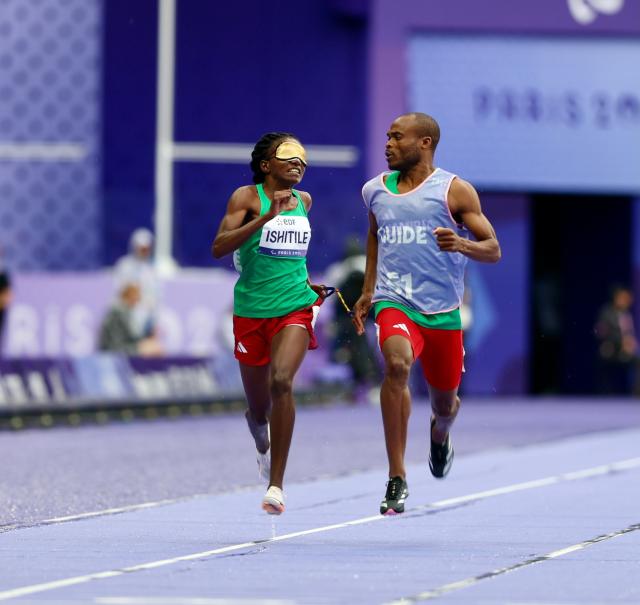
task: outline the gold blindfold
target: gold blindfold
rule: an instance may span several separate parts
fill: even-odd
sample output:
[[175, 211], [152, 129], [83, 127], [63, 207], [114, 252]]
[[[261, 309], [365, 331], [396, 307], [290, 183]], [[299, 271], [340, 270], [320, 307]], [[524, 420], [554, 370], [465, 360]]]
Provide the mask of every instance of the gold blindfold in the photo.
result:
[[274, 155], [278, 159], [284, 161], [291, 160], [295, 158], [299, 159], [307, 167], [306, 151], [302, 145], [296, 142], [291, 141], [287, 141], [280, 144], [277, 148]]

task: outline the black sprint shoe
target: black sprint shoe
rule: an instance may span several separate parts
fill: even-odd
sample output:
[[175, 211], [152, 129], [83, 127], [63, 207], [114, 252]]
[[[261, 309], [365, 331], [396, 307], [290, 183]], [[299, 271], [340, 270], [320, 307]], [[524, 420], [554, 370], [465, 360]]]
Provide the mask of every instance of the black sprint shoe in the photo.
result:
[[394, 515], [404, 512], [404, 503], [409, 494], [408, 490], [408, 486], [405, 480], [401, 476], [397, 476], [390, 479], [387, 483], [386, 494], [380, 505], [380, 514], [385, 515]]
[[448, 474], [452, 464], [454, 456], [454, 451], [449, 434], [446, 440], [443, 444], [436, 444], [432, 438], [432, 432], [435, 422], [435, 418], [431, 418], [430, 442], [429, 465], [432, 476], [439, 478], [444, 478]]

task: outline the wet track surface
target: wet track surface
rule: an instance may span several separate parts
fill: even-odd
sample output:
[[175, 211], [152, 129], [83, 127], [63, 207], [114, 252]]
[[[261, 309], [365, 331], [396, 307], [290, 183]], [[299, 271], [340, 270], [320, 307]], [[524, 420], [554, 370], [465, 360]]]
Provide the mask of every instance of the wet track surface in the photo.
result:
[[[428, 474], [424, 457], [427, 407], [415, 406], [407, 472], [410, 494], [404, 515], [382, 518], [376, 509], [384, 491], [385, 468], [378, 409], [342, 406], [301, 409], [286, 490], [288, 510], [280, 517], [272, 518], [259, 509], [264, 488], [253, 479], [255, 468], [241, 414], [215, 418], [13, 434], [32, 443], [38, 462], [21, 470], [42, 485], [37, 499], [29, 500], [27, 486], [2, 497], [13, 505], [16, 525], [5, 525], [0, 533], [0, 601], [14, 604], [119, 605], [406, 605], [425, 602], [478, 605], [640, 604], [640, 585], [637, 574], [640, 539], [640, 455], [640, 416], [635, 402], [589, 401], [484, 402], [468, 402], [455, 432], [456, 460], [447, 481], [438, 481]], [[50, 518], [68, 512], [80, 513], [124, 503], [142, 504], [146, 504], [67, 520]], [[158, 503], [158, 497], [178, 498]]]

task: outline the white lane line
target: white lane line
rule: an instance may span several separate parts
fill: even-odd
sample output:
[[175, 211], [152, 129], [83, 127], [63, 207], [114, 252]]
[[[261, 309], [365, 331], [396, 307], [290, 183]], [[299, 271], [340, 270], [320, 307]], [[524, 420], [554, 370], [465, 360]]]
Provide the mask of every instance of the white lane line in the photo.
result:
[[346, 527], [354, 526], [387, 518], [380, 515], [377, 515], [341, 523], [286, 534], [269, 539], [242, 543], [220, 548], [142, 564], [115, 570], [95, 573], [49, 582], [27, 586], [0, 592], [0, 601], [75, 585], [82, 584], [96, 580], [120, 576], [129, 573], [158, 568], [181, 562], [196, 560], [230, 552], [246, 549], [261, 544], [276, 542]]
[[101, 597], [93, 599], [95, 604], [102, 605], [295, 605], [294, 601], [289, 600], [238, 598], [204, 598], [172, 597]]
[[103, 516], [119, 514], [168, 505], [195, 499], [203, 495], [196, 495], [186, 497], [156, 501], [113, 508], [53, 518], [35, 522], [30, 524], [19, 524], [0, 526], [0, 533], [16, 529], [24, 529], [33, 528], [55, 524], [75, 521]]
[[80, 143], [64, 142], [13, 142], [9, 143], [0, 143], [0, 160], [25, 161], [79, 161], [85, 159], [88, 154], [86, 146]]
[[[380, 515], [375, 515], [340, 523], [285, 534], [268, 539], [241, 543], [220, 548], [132, 566], [116, 570], [88, 574], [55, 581], [21, 587], [0, 592], [0, 601], [85, 583], [97, 580], [115, 577], [129, 573], [158, 568], [186, 561], [196, 560], [266, 544], [364, 524], [389, 519]], [[633, 469], [640, 466], [640, 457], [563, 474], [535, 481], [521, 483], [440, 501], [409, 509], [408, 512], [430, 509], [435, 509], [462, 503], [483, 500], [493, 497], [546, 486], [564, 482], [568, 482]]]
[[[192, 142], [190, 143], [174, 143], [171, 147], [171, 155], [174, 161], [184, 161], [236, 164], [249, 164], [254, 145], [243, 143], [216, 143]], [[313, 166], [340, 167], [351, 167], [357, 164], [360, 154], [358, 147], [346, 145], [305, 145], [308, 155], [309, 163]]]
[[472, 577], [444, 585], [440, 587], [411, 596], [388, 602], [383, 605], [409, 605], [441, 597], [446, 594], [472, 586], [484, 580], [490, 579], [527, 567], [563, 556], [586, 548], [600, 542], [618, 537], [628, 533], [640, 530], [640, 522], [617, 531], [601, 535], [574, 545], [543, 555], [531, 558], [511, 566], [498, 569]]
[[[570, 601], [506, 601], [503, 605], [584, 605], [584, 602]], [[611, 605], [611, 602], [595, 601], [589, 601], [589, 605]]]
[[[517, 484], [439, 501], [432, 503], [414, 507], [410, 510], [415, 511], [440, 508], [488, 497], [556, 484], [563, 481], [574, 480], [608, 474], [612, 472], [619, 472], [640, 466], [640, 457], [605, 465], [603, 465], [552, 477]], [[197, 494], [195, 495], [131, 505], [48, 519], [28, 524], [19, 524], [0, 526], [0, 533], [16, 529], [24, 529], [87, 519], [96, 517], [126, 513], [188, 501], [197, 498], [210, 497], [215, 494]], [[235, 492], [246, 491], [254, 486], [240, 488]], [[319, 478], [333, 479], [332, 474]]]
[[412, 510], [420, 510], [445, 507], [491, 497], [552, 485], [565, 482], [596, 477], [640, 467], [640, 457], [638, 457], [606, 465], [601, 465], [578, 471], [571, 472], [536, 480], [529, 481], [475, 493], [463, 496], [446, 499], [434, 503], [412, 508]]

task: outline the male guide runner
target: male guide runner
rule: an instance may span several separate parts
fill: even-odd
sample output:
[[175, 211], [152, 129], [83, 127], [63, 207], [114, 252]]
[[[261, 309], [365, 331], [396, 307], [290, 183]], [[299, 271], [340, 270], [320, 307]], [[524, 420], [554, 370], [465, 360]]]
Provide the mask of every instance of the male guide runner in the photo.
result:
[[463, 368], [463, 348], [460, 309], [464, 288], [464, 271], [467, 259], [491, 263], [497, 262], [502, 254], [494, 229], [482, 212], [478, 194], [471, 184], [433, 164], [434, 153], [440, 137], [440, 128], [434, 118], [422, 113], [410, 113], [397, 118], [388, 130], [385, 154], [389, 169], [366, 183], [363, 189], [363, 199], [369, 211], [366, 272], [362, 294], [354, 307], [354, 323], [359, 334], [364, 334], [364, 321], [370, 309], [374, 305], [379, 342], [384, 357], [385, 373], [381, 389], [381, 405], [389, 469], [389, 481], [380, 508], [381, 514], [403, 513], [408, 490], [404, 460], [411, 403], [408, 382], [410, 369], [415, 359], [420, 359], [430, 394], [431, 408], [429, 467], [436, 478], [444, 478], [450, 469], [454, 453], [449, 433], [461, 403], [457, 395]]

